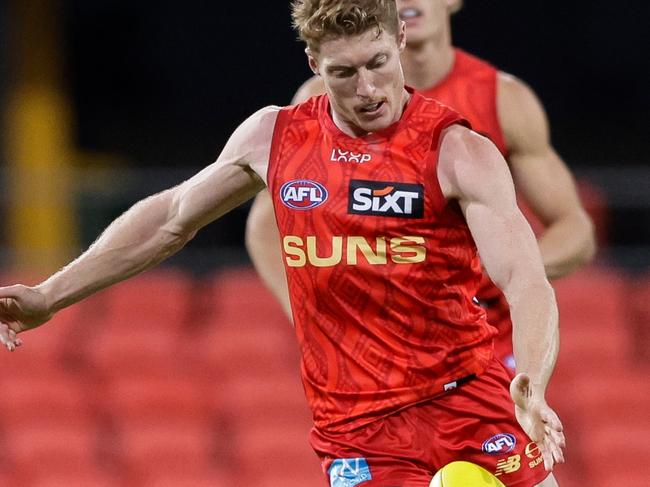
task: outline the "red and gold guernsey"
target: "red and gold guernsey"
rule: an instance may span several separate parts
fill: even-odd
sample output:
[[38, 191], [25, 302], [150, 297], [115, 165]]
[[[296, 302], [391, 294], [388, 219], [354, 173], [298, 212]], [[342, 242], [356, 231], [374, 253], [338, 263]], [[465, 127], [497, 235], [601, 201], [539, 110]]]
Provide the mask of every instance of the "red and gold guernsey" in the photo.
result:
[[438, 148], [442, 130], [452, 124], [465, 123], [456, 112], [415, 92], [399, 121], [383, 131], [354, 139], [340, 131], [331, 119], [327, 95], [313, 98], [302, 104], [280, 110], [276, 123], [267, 178], [280, 233], [295, 326], [301, 350], [301, 367], [304, 386], [317, 428], [332, 431], [348, 431], [403, 408], [428, 399], [456, 386], [469, 376], [481, 374], [492, 356], [493, 328], [487, 325], [484, 312], [474, 298], [482, 274], [474, 241], [457, 204], [445, 201], [437, 179]]

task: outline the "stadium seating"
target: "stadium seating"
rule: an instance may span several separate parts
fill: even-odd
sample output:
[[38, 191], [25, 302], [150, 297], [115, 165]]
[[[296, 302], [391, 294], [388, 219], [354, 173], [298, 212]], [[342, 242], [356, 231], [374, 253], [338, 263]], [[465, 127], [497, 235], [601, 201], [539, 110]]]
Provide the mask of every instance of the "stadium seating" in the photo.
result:
[[201, 379], [188, 374], [184, 374], [170, 368], [154, 372], [123, 374], [111, 374], [100, 387], [101, 406], [106, 415], [138, 421], [154, 416], [159, 419], [184, 417], [205, 419], [209, 418], [208, 394], [209, 386]]
[[[310, 418], [299, 377], [298, 346], [289, 321], [251, 269], [226, 271], [201, 281], [177, 272], [150, 273], [65, 311], [43, 329], [25, 334], [25, 346], [17, 352], [0, 358], [12, 373], [0, 375], [0, 440], [4, 448], [0, 471], [0, 484], [26, 487], [91, 486], [160, 487], [210, 486], [298, 487], [324, 485], [320, 463], [308, 444]], [[568, 464], [557, 469], [563, 487], [619, 485], [644, 485], [650, 473], [643, 462], [649, 433], [650, 388], [637, 350], [650, 333], [650, 278], [630, 279], [614, 269], [591, 267], [554, 283], [560, 307], [562, 348], [548, 398], [561, 414], [568, 436]]]
[[192, 305], [192, 292], [194, 288], [192, 279], [187, 275], [179, 271], [167, 270], [153, 270], [122, 282], [102, 292], [100, 296], [104, 300], [106, 308], [103, 320], [118, 329], [129, 332], [134, 328], [149, 329], [173, 328], [180, 331], [185, 324]]
[[240, 328], [244, 324], [249, 328], [275, 328], [292, 330], [290, 322], [283, 312], [280, 306], [252, 269], [246, 268], [242, 269], [235, 269], [219, 272], [206, 286], [209, 297], [210, 308], [208, 314], [208, 319], [216, 326]]
[[233, 374], [257, 374], [264, 373], [270, 369], [279, 371], [297, 368], [298, 363], [297, 352], [297, 346], [294, 339], [290, 335], [272, 327], [253, 329], [246, 327], [246, 323], [242, 323], [241, 328], [229, 327], [213, 327], [208, 332], [201, 336], [194, 351], [195, 358], [199, 360], [214, 373], [216, 378], [221, 380]]
[[215, 448], [215, 433], [210, 429], [210, 424], [201, 418], [195, 419], [188, 417], [167, 417], [163, 419], [152, 415], [152, 417], [135, 420], [128, 418], [115, 418], [118, 450], [118, 462], [129, 473], [145, 473], [157, 470], [189, 472], [204, 471], [209, 468], [214, 460], [213, 456]]
[[[14, 471], [11, 477], [6, 479], [6, 483], [0, 485], [28, 487], [114, 487], [121, 485], [119, 476], [102, 468], [90, 466], [76, 465], [71, 467], [59, 468], [55, 466], [50, 467], [46, 470], [35, 470], [28, 467], [23, 470]], [[0, 476], [0, 482], [3, 480]]]
[[549, 397], [562, 416], [568, 436], [568, 457], [572, 472], [566, 472], [568, 465], [560, 469], [558, 476], [564, 486], [645, 485], [650, 471], [639, 458], [641, 452], [647, 456], [647, 440], [650, 436], [650, 389], [647, 385], [647, 367], [635, 359], [634, 349], [637, 338], [633, 328], [648, 330], [650, 320], [637, 319], [636, 325], [630, 318], [630, 309], [642, 302], [631, 293], [632, 283], [628, 277], [614, 269], [591, 267], [556, 282], [555, 287], [560, 309], [561, 331], [561, 350]]
[[222, 383], [212, 402], [214, 409], [221, 414], [233, 417], [245, 417], [247, 421], [253, 418], [262, 417], [267, 420], [276, 417], [289, 416], [298, 421], [310, 423], [310, 416], [297, 369], [285, 372], [276, 370], [270, 373], [253, 375], [249, 373], [231, 377]]
[[[308, 444], [309, 425], [302, 421], [293, 421], [287, 417], [266, 421], [256, 421], [249, 423], [240, 423], [233, 438], [234, 462], [244, 478], [249, 480], [245, 485], [257, 486], [264, 478], [269, 486], [269, 481], [275, 479], [278, 485], [287, 485], [292, 481], [294, 486], [298, 480], [306, 481], [302, 485], [318, 485], [322, 482], [320, 470], [320, 463]], [[288, 484], [279, 483], [280, 479]]]
[[[4, 391], [0, 395], [0, 421], [12, 424], [31, 421], [33, 419], [51, 419], [55, 421], [77, 416], [91, 416], [98, 399], [94, 389], [89, 387], [90, 377], [62, 368], [57, 369], [47, 366], [41, 369], [39, 363], [30, 363], [30, 367], [17, 367], [9, 373], [0, 374], [0, 388]], [[19, 356], [20, 352], [16, 352], [14, 356]]]
[[15, 469], [47, 471], [51, 469], [75, 468], [80, 465], [91, 467], [96, 465], [98, 459], [99, 443], [97, 426], [87, 417], [73, 416], [56, 420], [48, 418], [34, 418], [16, 423], [3, 423], [3, 430], [6, 448], [3, 449], [3, 455]]
[[181, 468], [163, 470], [153, 469], [148, 472], [132, 476], [127, 483], [128, 486], [147, 487], [230, 487], [241, 485], [238, 478], [233, 475], [230, 471], [217, 468], [196, 469], [191, 471]]

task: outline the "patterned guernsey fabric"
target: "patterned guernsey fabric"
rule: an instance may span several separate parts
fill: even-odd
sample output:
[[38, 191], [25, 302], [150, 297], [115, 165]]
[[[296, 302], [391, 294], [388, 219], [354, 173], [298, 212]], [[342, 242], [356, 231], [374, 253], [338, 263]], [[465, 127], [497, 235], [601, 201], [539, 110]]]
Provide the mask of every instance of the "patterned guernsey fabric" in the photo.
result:
[[314, 97], [302, 104], [280, 110], [276, 124], [267, 179], [280, 232], [296, 331], [301, 349], [301, 366], [303, 382], [317, 428], [334, 432], [351, 430], [406, 407], [429, 399], [484, 371], [492, 355], [492, 339], [496, 331], [487, 324], [484, 311], [474, 298], [481, 278], [481, 269], [473, 239], [457, 204], [445, 201], [437, 179], [438, 150], [442, 131], [451, 124], [466, 123], [455, 111], [414, 92], [399, 122], [382, 131], [354, 139], [340, 131], [332, 121], [327, 96]]

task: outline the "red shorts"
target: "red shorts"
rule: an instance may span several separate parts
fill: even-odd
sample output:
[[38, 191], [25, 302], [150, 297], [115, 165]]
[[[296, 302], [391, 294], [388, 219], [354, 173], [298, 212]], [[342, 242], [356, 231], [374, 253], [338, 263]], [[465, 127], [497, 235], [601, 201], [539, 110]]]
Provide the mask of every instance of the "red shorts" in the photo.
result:
[[486, 371], [477, 378], [439, 397], [407, 408], [351, 432], [343, 433], [329, 433], [313, 429], [309, 440], [319, 456], [330, 487], [427, 487], [436, 471], [452, 461], [463, 460], [478, 464], [497, 476], [506, 486], [531, 487], [543, 481], [547, 476], [540, 451], [524, 432], [515, 418], [513, 404], [509, 394], [510, 377], [503, 365], [494, 358]]

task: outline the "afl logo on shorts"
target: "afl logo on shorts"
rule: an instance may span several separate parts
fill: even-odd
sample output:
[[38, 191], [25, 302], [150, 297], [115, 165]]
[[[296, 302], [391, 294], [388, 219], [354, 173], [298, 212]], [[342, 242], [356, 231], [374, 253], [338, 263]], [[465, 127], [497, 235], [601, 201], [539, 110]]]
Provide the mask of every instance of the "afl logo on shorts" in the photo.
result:
[[324, 203], [328, 197], [328, 193], [325, 187], [319, 183], [309, 180], [295, 180], [284, 183], [280, 190], [280, 196], [284, 205], [292, 209], [301, 210], [305, 210], [314, 208]]
[[510, 452], [516, 447], [516, 438], [514, 435], [506, 433], [502, 433], [494, 436], [485, 441], [482, 446], [483, 452], [492, 455], [502, 455]]

